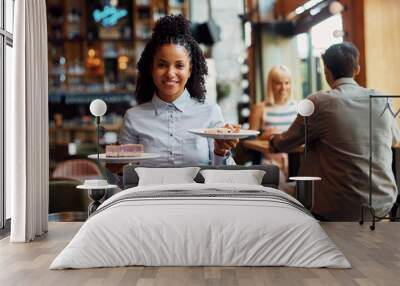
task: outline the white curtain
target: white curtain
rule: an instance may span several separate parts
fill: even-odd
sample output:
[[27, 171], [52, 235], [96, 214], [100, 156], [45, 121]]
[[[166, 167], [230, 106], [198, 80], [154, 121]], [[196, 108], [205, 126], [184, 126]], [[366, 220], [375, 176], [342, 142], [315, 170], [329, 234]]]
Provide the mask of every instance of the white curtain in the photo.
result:
[[14, 33], [14, 43], [13, 54], [15, 63], [12, 78], [13, 91], [10, 97], [6, 99], [6, 187], [11, 189], [11, 233], [10, 242], [28, 242], [48, 231], [48, 225], [48, 125], [48, 86], [47, 35], [46, 12], [45, 0], [19, 0], [15, 2]]

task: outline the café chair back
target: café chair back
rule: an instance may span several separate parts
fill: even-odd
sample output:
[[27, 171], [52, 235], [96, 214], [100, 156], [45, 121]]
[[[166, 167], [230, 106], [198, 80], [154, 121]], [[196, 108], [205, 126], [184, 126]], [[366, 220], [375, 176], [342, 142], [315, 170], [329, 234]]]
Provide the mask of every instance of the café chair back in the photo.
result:
[[85, 159], [71, 159], [73, 160], [68, 160], [57, 164], [52, 174], [51, 178], [66, 178], [70, 179], [77, 180], [83, 183], [87, 179], [101, 179], [105, 177], [105, 171], [95, 162], [91, 160]]

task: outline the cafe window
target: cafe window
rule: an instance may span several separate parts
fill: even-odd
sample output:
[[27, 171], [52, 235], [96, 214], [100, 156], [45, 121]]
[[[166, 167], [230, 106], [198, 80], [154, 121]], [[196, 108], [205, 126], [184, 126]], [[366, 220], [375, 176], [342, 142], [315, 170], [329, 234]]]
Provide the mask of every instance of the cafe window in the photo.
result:
[[298, 52], [302, 62], [303, 92], [304, 97], [313, 92], [319, 90], [330, 89], [325, 78], [322, 59], [321, 56], [328, 47], [332, 45], [343, 41], [343, 27], [341, 14], [337, 14], [332, 16], [312, 27], [308, 33], [304, 33], [297, 36]]

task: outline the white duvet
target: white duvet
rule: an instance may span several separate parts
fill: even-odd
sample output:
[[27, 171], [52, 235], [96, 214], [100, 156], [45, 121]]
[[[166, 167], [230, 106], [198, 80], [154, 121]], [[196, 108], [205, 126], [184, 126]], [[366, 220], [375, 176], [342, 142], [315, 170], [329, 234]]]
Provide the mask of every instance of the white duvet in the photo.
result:
[[[297, 201], [279, 190], [260, 186], [231, 184], [180, 184], [176, 185], [137, 187], [122, 191], [106, 201], [99, 207], [98, 212], [90, 217], [67, 246], [50, 265], [50, 269], [106, 267], [135, 265], [156, 266], [275, 266], [350, 268], [350, 264], [341, 252], [330, 239], [316, 220], [301, 209], [301, 205]], [[178, 195], [171, 197], [142, 197], [130, 199], [130, 196], [163, 193], [179, 189]], [[252, 192], [265, 192], [267, 198], [251, 196]], [[217, 192], [228, 192], [227, 197], [212, 196]], [[204, 194], [200, 197], [190, 196], [190, 193]], [[236, 197], [234, 193], [240, 193], [241, 197]]]

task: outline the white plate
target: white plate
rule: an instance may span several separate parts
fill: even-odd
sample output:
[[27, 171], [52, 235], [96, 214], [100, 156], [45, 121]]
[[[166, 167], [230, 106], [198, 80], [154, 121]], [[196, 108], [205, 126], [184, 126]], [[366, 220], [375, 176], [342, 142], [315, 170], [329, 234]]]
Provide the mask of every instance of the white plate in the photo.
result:
[[240, 132], [232, 133], [216, 133], [218, 132], [212, 133], [207, 133], [202, 129], [191, 129], [187, 131], [189, 132], [203, 137], [209, 138], [218, 139], [232, 140], [230, 139], [240, 139], [258, 135], [260, 133], [259, 131], [251, 130], [240, 130]]
[[98, 186], [84, 185], [83, 185], [79, 185], [75, 188], [80, 189], [87, 189], [91, 190], [106, 189], [113, 189], [119, 187], [116, 185]]
[[290, 180], [297, 181], [318, 181], [323, 179], [320, 177], [303, 176], [297, 176], [295, 177], [289, 177]]
[[[106, 153], [103, 153], [99, 154], [99, 161], [105, 162], [108, 163], [120, 163], [124, 164], [129, 163], [155, 159], [160, 157], [160, 155], [155, 153], [145, 153], [144, 152], [142, 156], [126, 157], [106, 157]], [[97, 160], [97, 154], [90, 154], [92, 155], [88, 155], [88, 158], [95, 160]]]

